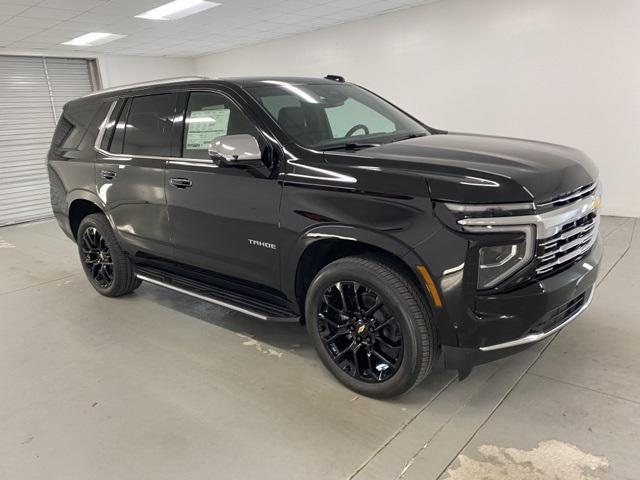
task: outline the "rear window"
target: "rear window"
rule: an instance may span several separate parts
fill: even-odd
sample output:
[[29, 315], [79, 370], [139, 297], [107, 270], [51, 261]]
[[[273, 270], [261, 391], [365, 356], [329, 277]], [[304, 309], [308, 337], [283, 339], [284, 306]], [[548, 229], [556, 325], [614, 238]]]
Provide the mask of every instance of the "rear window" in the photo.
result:
[[172, 127], [175, 110], [177, 95], [172, 93], [137, 97], [132, 98], [124, 132], [123, 153], [127, 154], [151, 156], [170, 156]]

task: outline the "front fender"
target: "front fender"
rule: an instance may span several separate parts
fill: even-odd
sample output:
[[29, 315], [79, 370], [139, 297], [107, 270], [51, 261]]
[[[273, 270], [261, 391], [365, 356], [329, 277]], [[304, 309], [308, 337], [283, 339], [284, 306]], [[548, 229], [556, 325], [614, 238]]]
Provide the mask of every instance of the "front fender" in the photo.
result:
[[[322, 225], [308, 229], [298, 237], [289, 255], [285, 256], [286, 261], [283, 267], [282, 285], [286, 295], [292, 299], [296, 298], [296, 283], [301, 262], [306, 250], [318, 242], [334, 239], [343, 242], [353, 242], [362, 246], [370, 246], [393, 255], [397, 260], [401, 262], [414, 277], [430, 307], [434, 323], [438, 332], [439, 341], [450, 345], [457, 343], [457, 336], [455, 330], [447, 319], [447, 307], [441, 303], [438, 305], [430, 288], [435, 288], [440, 301], [444, 298], [440, 282], [441, 277], [440, 264], [452, 260], [447, 253], [447, 246], [443, 239], [452, 240], [444, 228], [434, 229], [431, 235], [413, 248], [395, 237], [379, 232], [360, 227], [345, 225]], [[417, 269], [419, 265], [424, 266], [430, 278], [430, 282], [420, 274]]]
[[364, 246], [369, 246], [389, 253], [407, 265], [415, 276], [415, 266], [420, 264], [419, 258], [409, 246], [396, 238], [384, 233], [360, 227], [347, 225], [321, 225], [310, 228], [299, 235], [282, 266], [282, 286], [289, 298], [296, 298], [296, 281], [301, 260], [306, 250], [316, 243], [331, 240], [350, 242]]

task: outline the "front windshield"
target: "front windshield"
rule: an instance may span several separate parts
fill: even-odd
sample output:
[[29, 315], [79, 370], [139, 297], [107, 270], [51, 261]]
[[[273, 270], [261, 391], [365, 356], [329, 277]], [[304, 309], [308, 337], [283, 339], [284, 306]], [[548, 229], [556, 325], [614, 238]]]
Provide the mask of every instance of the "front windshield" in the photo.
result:
[[298, 84], [265, 79], [264, 86], [246, 88], [248, 92], [264, 107], [286, 133], [303, 146], [320, 149], [371, 144], [386, 143], [413, 136], [424, 135], [428, 132], [424, 127], [382, 99], [359, 87], [349, 84]]

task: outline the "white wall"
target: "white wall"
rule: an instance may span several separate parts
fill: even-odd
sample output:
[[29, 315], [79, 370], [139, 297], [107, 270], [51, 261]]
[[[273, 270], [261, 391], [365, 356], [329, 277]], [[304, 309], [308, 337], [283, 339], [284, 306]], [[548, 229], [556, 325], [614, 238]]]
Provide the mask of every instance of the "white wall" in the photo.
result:
[[114, 86], [164, 78], [183, 76], [190, 76], [195, 74], [195, 64], [193, 59], [187, 58], [153, 57], [113, 55], [98, 55], [97, 58], [103, 87], [110, 87]]
[[636, 0], [443, 0], [437, 3], [196, 59], [197, 74], [216, 76], [263, 74], [323, 76], [328, 73], [343, 74], [351, 81], [365, 85], [411, 112], [430, 125], [450, 130], [532, 138], [569, 145], [582, 149], [598, 163], [605, 188], [605, 213], [640, 217], [640, 2]]

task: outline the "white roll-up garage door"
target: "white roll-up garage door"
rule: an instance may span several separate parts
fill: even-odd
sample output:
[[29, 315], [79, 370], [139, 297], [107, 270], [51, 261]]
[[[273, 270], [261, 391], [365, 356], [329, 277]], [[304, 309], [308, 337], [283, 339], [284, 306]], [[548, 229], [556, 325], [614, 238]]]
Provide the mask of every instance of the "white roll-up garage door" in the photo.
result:
[[93, 91], [90, 60], [83, 59], [51, 58], [0, 55], [0, 226], [44, 218], [52, 215], [49, 197], [49, 187], [46, 166], [46, 156], [57, 120], [65, 102]]

